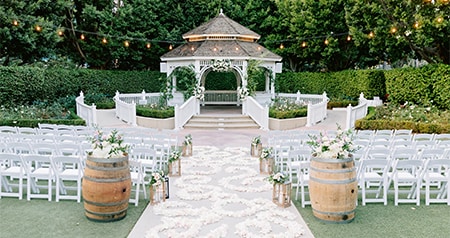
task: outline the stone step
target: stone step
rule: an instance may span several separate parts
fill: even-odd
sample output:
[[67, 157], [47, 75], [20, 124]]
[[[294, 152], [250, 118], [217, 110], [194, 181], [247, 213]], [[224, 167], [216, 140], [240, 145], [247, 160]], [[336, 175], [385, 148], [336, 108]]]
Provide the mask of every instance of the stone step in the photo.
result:
[[237, 115], [199, 115], [192, 117], [184, 127], [187, 128], [196, 129], [194, 128], [203, 129], [258, 129], [259, 127], [249, 116]]

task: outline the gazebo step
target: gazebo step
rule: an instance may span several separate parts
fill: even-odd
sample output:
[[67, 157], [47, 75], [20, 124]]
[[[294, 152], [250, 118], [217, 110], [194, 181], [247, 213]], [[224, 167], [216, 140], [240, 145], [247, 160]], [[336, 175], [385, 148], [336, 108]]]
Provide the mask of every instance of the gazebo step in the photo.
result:
[[188, 121], [188, 123], [183, 127], [186, 128], [210, 129], [231, 129], [260, 128], [250, 117], [241, 115], [199, 115], [192, 118]]

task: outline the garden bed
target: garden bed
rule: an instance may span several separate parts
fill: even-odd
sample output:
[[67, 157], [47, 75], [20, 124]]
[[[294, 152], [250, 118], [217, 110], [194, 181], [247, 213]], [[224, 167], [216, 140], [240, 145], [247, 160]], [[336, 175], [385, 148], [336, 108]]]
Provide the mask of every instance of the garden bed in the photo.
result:
[[305, 117], [299, 117], [295, 118], [283, 119], [269, 118], [269, 129], [272, 130], [287, 130], [294, 129], [305, 126], [307, 121], [307, 118]]

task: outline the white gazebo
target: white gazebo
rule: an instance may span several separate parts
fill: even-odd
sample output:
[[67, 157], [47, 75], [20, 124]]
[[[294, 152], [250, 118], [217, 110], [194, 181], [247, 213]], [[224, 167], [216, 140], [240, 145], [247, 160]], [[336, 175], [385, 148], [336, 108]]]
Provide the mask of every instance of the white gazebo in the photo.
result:
[[[216, 17], [196, 28], [184, 34], [183, 38], [186, 42], [165, 54], [161, 58], [161, 72], [171, 75], [177, 67], [192, 66], [196, 75], [197, 81], [200, 85], [204, 86], [206, 77], [209, 72], [219, 70], [218, 67], [225, 66], [226, 70], [235, 73], [237, 86], [247, 87], [247, 69], [249, 60], [256, 60], [261, 63], [258, 66], [267, 69], [264, 92], [259, 92], [259, 95], [266, 98], [274, 96], [274, 82], [269, 79], [275, 79], [275, 74], [281, 72], [282, 68], [281, 62], [282, 57], [270, 51], [257, 43], [260, 35], [241, 25], [228, 17], [222, 11]], [[173, 91], [174, 98], [180, 98], [179, 92]], [[176, 86], [176, 78], [172, 78], [172, 86]], [[227, 102], [215, 101], [215, 103], [226, 104]], [[234, 97], [236, 99], [237, 92], [233, 91]], [[220, 98], [230, 98], [224, 96]]]

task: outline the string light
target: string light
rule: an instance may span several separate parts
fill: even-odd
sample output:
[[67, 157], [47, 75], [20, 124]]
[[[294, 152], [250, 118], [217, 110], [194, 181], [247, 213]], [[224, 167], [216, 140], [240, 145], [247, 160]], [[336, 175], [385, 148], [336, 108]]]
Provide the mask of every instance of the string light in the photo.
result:
[[352, 39], [352, 38], [349, 34], [346, 39], [347, 41], [351, 41]]
[[191, 50], [192, 51], [196, 50], [195, 49], [192, 45]]
[[443, 17], [438, 17], [436, 20], [439, 24], [443, 22]]
[[123, 43], [125, 47], [129, 47], [130, 43], [129, 41], [124, 41]]
[[419, 22], [415, 22], [413, 26], [416, 30], [417, 29], [420, 27], [420, 23]]
[[324, 44], [327, 45], [329, 44], [329, 40], [327, 39], [325, 39]]
[[172, 44], [169, 45], [169, 50], [172, 50], [173, 48]]
[[215, 48], [214, 46], [213, 51], [216, 52], [217, 50], [216, 46]]
[[391, 33], [393, 34], [397, 32], [397, 28], [396, 27], [392, 27], [390, 30]]
[[85, 35], [83, 34], [81, 34], [80, 37], [81, 40], [85, 40]]
[[146, 46], [147, 49], [150, 49], [151, 47], [151, 43], [147, 43]]
[[13, 20], [12, 24], [15, 26], [18, 26], [19, 24], [20, 23], [16, 20]]
[[305, 48], [307, 45], [306, 41], [303, 41], [301, 45], [301, 47]]
[[38, 24], [37, 26], [36, 24], [35, 29], [37, 32], [41, 32], [42, 30], [42, 29]]
[[261, 47], [259, 46], [257, 48], [259, 52], [261, 49]]
[[284, 45], [282, 44], [281, 43], [279, 48], [281, 49], [284, 49]]
[[59, 34], [57, 35], [61, 37], [65, 34], [64, 33], [62, 30], [58, 30], [57, 34]]
[[106, 38], [103, 38], [101, 42], [104, 44], [107, 44], [108, 42]]
[[237, 47], [234, 49], [237, 51], [240, 49]]
[[368, 35], [369, 38], [373, 38], [374, 37], [374, 33], [371, 31]]

